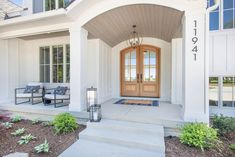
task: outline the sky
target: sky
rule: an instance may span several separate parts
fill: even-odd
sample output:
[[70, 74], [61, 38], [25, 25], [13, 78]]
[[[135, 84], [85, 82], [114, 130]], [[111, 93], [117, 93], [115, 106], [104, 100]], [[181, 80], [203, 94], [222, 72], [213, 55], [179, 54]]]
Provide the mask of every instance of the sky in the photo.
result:
[[23, 4], [22, 3], [22, 0], [10, 0], [13, 2], [19, 5]]

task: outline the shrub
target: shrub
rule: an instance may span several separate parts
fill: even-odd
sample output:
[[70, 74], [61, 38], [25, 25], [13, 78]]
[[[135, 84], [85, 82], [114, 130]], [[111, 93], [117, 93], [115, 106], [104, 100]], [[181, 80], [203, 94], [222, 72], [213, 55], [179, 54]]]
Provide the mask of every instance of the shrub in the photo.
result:
[[32, 122], [33, 125], [35, 125], [39, 123], [41, 121], [38, 119], [33, 119]]
[[34, 151], [37, 153], [48, 153], [49, 151], [49, 144], [46, 139], [45, 139], [44, 143], [41, 144], [35, 147], [34, 146]]
[[7, 122], [1, 124], [7, 129], [13, 128], [12, 127], [13, 123]]
[[24, 134], [25, 130], [26, 129], [23, 128], [19, 129], [15, 130], [15, 132], [10, 133], [15, 136], [18, 136]]
[[198, 148], [199, 148], [203, 151], [205, 149], [217, 146], [217, 144], [221, 143], [218, 138], [216, 130], [210, 127], [203, 123], [189, 123], [185, 125], [184, 125], [182, 129], [182, 134], [180, 135], [180, 139], [181, 143]]
[[76, 118], [70, 114], [68, 113], [64, 113], [57, 115], [53, 121], [53, 124], [56, 134], [65, 133], [67, 133], [75, 131], [75, 130], [78, 126], [76, 122]]
[[18, 140], [19, 145], [26, 144], [30, 142], [32, 140], [37, 138], [35, 137], [30, 134], [27, 135], [23, 136], [21, 136], [21, 137], [19, 141]]
[[233, 151], [235, 152], [235, 144], [230, 144], [229, 148]]
[[218, 130], [218, 132], [220, 135], [224, 135], [228, 133], [233, 132], [235, 131], [235, 118], [229, 117], [224, 117], [223, 115], [217, 116], [219, 115], [215, 115], [212, 119], [212, 127]]
[[22, 119], [23, 118], [19, 115], [14, 116], [11, 120], [11, 122], [16, 123], [16, 122], [20, 122]]

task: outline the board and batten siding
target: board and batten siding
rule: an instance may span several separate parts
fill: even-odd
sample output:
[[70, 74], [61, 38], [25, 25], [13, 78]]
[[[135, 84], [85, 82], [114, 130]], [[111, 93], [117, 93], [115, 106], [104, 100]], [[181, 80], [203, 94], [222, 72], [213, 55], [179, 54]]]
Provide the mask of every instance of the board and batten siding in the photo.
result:
[[211, 32], [210, 35], [210, 76], [235, 76], [235, 32], [233, 31], [221, 31], [219, 32]]
[[8, 77], [9, 79], [8, 72], [8, 48], [7, 44], [8, 46], [8, 41], [6, 40], [0, 40], [0, 70], [1, 77], [0, 78], [0, 103], [2, 103], [8, 100], [9, 96], [8, 95], [8, 82], [9, 84]]

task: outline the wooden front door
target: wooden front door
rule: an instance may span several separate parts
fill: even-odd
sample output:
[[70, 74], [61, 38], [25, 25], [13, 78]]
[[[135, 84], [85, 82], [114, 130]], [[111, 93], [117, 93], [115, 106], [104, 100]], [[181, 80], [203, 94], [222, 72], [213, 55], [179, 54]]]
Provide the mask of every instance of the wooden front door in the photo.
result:
[[128, 96], [149, 97], [160, 97], [160, 91], [159, 93], [160, 87], [160, 49], [156, 47], [145, 45], [143, 45], [136, 48], [137, 49], [129, 48], [125, 49], [121, 51], [121, 96]]

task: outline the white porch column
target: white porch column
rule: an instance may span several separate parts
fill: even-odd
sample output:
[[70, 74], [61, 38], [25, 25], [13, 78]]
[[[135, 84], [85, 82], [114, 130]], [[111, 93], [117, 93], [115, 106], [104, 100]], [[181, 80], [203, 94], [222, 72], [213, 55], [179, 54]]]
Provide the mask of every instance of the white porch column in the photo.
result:
[[208, 80], [208, 70], [207, 51], [205, 42], [207, 25], [206, 22], [206, 10], [194, 11], [190, 10], [190, 12], [185, 12], [185, 16], [183, 21], [184, 25], [183, 34], [183, 76], [183, 95], [184, 117], [184, 121], [199, 121], [207, 123], [209, 122], [209, 111], [207, 92], [209, 87], [207, 82]]
[[84, 65], [85, 62], [84, 55], [86, 53], [87, 45], [87, 35], [88, 35], [87, 31], [77, 24], [74, 24], [70, 29], [70, 79], [70, 97], [71, 95], [69, 109], [71, 111], [82, 111], [86, 109], [85, 102], [85, 89], [84, 82], [86, 73], [84, 72], [86, 67]]

